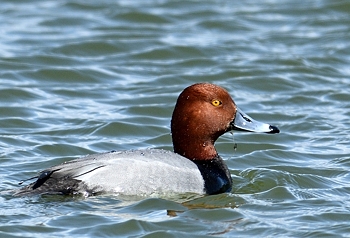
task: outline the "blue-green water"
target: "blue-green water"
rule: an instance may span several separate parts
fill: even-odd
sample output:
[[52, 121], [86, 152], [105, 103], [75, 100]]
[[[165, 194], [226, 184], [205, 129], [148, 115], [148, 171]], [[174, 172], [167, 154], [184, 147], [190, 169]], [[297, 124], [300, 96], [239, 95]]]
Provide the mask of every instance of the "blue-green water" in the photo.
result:
[[[168, 1], [14, 1], [4, 0], [0, 7], [0, 237], [205, 237], [350, 237], [350, 141], [349, 130], [350, 105], [350, 1], [317, 0], [313, 1]], [[235, 133], [225, 135], [218, 140], [217, 149], [228, 165], [235, 183], [231, 193], [197, 198], [189, 196], [181, 196], [168, 199], [112, 196], [108, 195], [85, 198], [52, 196], [14, 198], [11, 191], [20, 187], [17, 182], [36, 175], [40, 170], [83, 155], [113, 150], [124, 150], [140, 148], [155, 148], [172, 149], [169, 125], [174, 102], [182, 89], [196, 82], [211, 82], [225, 87], [244, 111], [256, 119], [277, 125], [282, 133], [277, 135]]]

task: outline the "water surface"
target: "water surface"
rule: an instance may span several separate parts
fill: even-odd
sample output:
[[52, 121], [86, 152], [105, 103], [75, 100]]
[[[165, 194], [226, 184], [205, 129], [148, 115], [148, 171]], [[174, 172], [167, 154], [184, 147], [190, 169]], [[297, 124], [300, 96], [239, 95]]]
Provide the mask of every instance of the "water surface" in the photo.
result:
[[[0, 8], [0, 132], [0, 237], [97, 237], [101, 236], [126, 237], [269, 237], [273, 236], [294, 237], [349, 237], [350, 198], [349, 100], [350, 76], [350, 3], [346, 1], [319, 0], [315, 1], [247, 1], [241, 2], [219, 1], [77, 1], [16, 1], [4, 0]], [[226, 134], [217, 141], [217, 149], [228, 165], [234, 182], [231, 193], [212, 196], [181, 195], [169, 198], [120, 197], [108, 195], [85, 198], [53, 196], [14, 198], [11, 191], [19, 188], [18, 182], [36, 175], [38, 171], [83, 155], [113, 150], [124, 150], [142, 148], [159, 148], [171, 150], [170, 119], [176, 98], [185, 87], [198, 82], [210, 82], [225, 87], [244, 111], [256, 119], [277, 125], [282, 133], [275, 135], [240, 133]]]

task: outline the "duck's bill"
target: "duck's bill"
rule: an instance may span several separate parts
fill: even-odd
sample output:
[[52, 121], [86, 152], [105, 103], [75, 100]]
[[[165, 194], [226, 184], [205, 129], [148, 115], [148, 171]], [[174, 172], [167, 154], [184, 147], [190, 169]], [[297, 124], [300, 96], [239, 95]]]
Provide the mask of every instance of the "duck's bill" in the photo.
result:
[[273, 133], [279, 133], [280, 131], [276, 126], [272, 126], [272, 125], [260, 122], [253, 119], [238, 108], [237, 109], [235, 118], [231, 124], [234, 127], [231, 129], [236, 130], [252, 132], [269, 133], [275, 134]]

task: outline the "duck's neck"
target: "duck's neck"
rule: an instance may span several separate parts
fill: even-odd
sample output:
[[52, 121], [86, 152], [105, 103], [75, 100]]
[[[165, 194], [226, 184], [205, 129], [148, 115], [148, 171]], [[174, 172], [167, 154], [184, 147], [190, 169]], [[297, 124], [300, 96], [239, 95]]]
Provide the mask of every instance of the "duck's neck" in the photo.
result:
[[174, 151], [174, 152], [179, 154], [191, 160], [209, 160], [214, 158], [218, 156], [218, 154], [214, 146], [213, 142], [209, 141], [203, 141], [199, 142], [193, 138], [186, 138], [188, 139], [183, 138], [179, 141], [173, 139]]

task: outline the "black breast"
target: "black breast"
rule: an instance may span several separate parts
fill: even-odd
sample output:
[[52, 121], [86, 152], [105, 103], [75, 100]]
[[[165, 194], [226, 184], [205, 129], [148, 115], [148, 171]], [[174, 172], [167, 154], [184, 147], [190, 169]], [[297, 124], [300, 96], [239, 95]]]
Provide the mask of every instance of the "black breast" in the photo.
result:
[[208, 160], [196, 160], [192, 161], [198, 166], [205, 183], [205, 189], [207, 194], [217, 194], [231, 191], [232, 185], [232, 179], [229, 171], [225, 163], [220, 156], [216, 156], [214, 159]]

